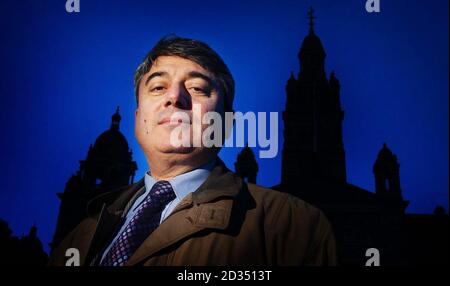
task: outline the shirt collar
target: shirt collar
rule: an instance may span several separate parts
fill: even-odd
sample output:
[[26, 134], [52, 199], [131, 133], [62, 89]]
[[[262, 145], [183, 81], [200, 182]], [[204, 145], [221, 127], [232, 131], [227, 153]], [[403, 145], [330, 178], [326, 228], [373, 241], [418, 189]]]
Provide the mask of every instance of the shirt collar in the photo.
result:
[[[172, 186], [175, 194], [178, 200], [182, 200], [185, 196], [192, 192], [196, 191], [206, 180], [215, 164], [215, 159], [195, 169], [190, 171], [176, 176], [168, 180]], [[157, 181], [151, 176], [149, 170], [145, 175], [145, 180], [146, 194], [150, 190]]]

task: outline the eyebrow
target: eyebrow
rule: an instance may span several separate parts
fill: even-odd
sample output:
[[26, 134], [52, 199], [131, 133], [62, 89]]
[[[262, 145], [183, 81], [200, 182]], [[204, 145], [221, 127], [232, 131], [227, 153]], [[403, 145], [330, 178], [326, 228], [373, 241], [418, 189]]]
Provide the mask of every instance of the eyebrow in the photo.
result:
[[147, 85], [150, 80], [154, 78], [159, 76], [163, 77], [164, 76], [168, 76], [168, 73], [163, 71], [158, 71], [160, 72], [155, 72], [148, 76], [148, 77], [145, 82], [145, 85]]
[[[210, 77], [200, 72], [194, 71], [192, 71], [188, 73], [188, 79], [196, 78], [200, 78], [208, 82], [209, 85], [213, 85], [213, 79]], [[159, 72], [155, 72], [148, 76], [148, 77], [145, 82], [145, 85], [147, 85], [150, 80], [156, 77], [162, 77], [170, 75], [167, 72], [163, 71], [157, 71]]]
[[212, 86], [214, 85], [213, 82], [212, 78], [200, 72], [194, 71], [192, 71], [188, 73], [188, 77], [189, 79], [194, 78], [200, 78], [208, 82], [208, 84]]

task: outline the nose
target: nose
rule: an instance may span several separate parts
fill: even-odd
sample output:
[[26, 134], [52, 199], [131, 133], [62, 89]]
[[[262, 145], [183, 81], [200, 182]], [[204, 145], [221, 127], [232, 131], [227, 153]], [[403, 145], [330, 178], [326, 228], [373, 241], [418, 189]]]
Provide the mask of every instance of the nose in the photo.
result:
[[169, 89], [166, 94], [166, 101], [164, 105], [166, 107], [172, 106], [181, 109], [190, 109], [191, 107], [191, 97], [189, 93], [183, 84], [173, 84]]

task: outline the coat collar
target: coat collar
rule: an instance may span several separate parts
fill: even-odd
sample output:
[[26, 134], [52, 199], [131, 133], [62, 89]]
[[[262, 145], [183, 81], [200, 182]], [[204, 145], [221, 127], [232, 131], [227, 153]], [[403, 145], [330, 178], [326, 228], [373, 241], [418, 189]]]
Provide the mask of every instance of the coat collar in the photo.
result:
[[[174, 211], [175, 212], [181, 205], [185, 207], [187, 203], [192, 204], [200, 204], [209, 202], [221, 197], [233, 197], [237, 195], [242, 187], [242, 179], [234, 174], [228, 169], [220, 158], [216, 158], [216, 163], [210, 174], [206, 180], [195, 192], [191, 193], [182, 200]], [[120, 188], [106, 193], [96, 197], [88, 203], [87, 215], [92, 215], [99, 212], [103, 207], [105, 205], [109, 205], [107, 208], [109, 212], [119, 215], [128, 210], [128, 209], [145, 189], [145, 182], [144, 178], [127, 188]]]
[[[194, 192], [187, 195], [163, 222], [142, 244], [128, 261], [127, 265], [137, 264], [146, 258], [188, 236], [207, 228], [218, 229], [226, 229], [229, 223], [234, 197], [241, 191], [243, 184], [242, 179], [227, 169], [223, 161], [217, 158], [215, 165], [206, 181]], [[94, 253], [98, 253], [111, 236], [122, 216], [126, 213], [133, 203], [145, 189], [144, 179], [140, 180], [128, 189], [108, 193], [98, 199], [103, 201], [118, 198], [108, 207], [104, 207], [99, 218], [86, 261], [88, 262], [93, 259]], [[91, 208], [98, 208], [99, 202], [95, 200], [89, 204]]]

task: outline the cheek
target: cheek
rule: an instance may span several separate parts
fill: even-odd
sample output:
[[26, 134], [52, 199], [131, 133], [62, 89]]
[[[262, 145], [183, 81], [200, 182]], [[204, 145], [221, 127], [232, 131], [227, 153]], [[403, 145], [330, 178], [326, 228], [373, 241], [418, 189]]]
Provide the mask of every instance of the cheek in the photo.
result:
[[[200, 118], [196, 122], [200, 123], [201, 121], [201, 125], [200, 129], [203, 131], [215, 123], [224, 121], [223, 114], [223, 107], [219, 101], [214, 101], [210, 100], [210, 101], [205, 102], [201, 105], [200, 112], [196, 114], [200, 114]], [[217, 116], [219, 116], [220, 117], [216, 120]], [[209, 113], [208, 117], [205, 115]]]
[[216, 105], [210, 102], [197, 102], [194, 106], [193, 104], [192, 117], [193, 123], [201, 123], [203, 126], [203, 130], [206, 126], [204, 124], [203, 120], [205, 116], [207, 113], [216, 111]]
[[138, 139], [139, 137], [139, 136], [145, 128], [145, 124], [143, 115], [141, 110], [138, 110], [135, 117], [135, 135]]
[[208, 112], [213, 112], [211, 111], [219, 112], [219, 113], [224, 110], [223, 105], [222, 98], [217, 96], [212, 97], [208, 98], [203, 98], [200, 100], [193, 101], [193, 104], [199, 104], [202, 115]]
[[147, 124], [154, 122], [156, 120], [157, 108], [157, 104], [148, 100], [146, 100], [142, 102], [142, 105], [140, 102], [140, 118], [143, 123], [144, 123], [144, 119], [145, 120]]
[[156, 113], [148, 106], [140, 105], [135, 120], [135, 134], [143, 134], [141, 135], [150, 134], [152, 131], [153, 123], [156, 119], [154, 118]]

